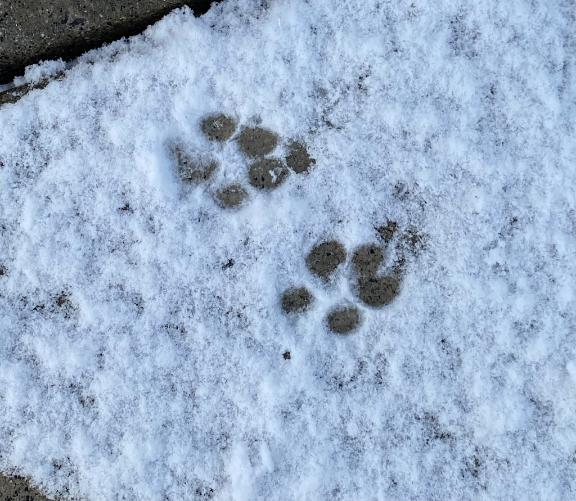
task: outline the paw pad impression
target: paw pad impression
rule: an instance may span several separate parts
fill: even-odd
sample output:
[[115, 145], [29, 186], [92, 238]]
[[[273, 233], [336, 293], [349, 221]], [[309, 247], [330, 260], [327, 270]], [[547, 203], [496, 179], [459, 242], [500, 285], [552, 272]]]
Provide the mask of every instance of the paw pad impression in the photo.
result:
[[[309, 155], [306, 145], [302, 141], [290, 140], [285, 147], [285, 158], [271, 156], [282, 142], [278, 134], [267, 128], [256, 126], [242, 126], [238, 134], [239, 125], [236, 119], [223, 113], [211, 113], [200, 120], [200, 129], [209, 142], [222, 144], [234, 140], [240, 151], [248, 161], [246, 180], [251, 187], [259, 191], [271, 191], [282, 185], [292, 170], [296, 174], [308, 173], [316, 161]], [[184, 184], [211, 183], [221, 163], [211, 156], [191, 154], [183, 143], [171, 144], [171, 153], [179, 178]], [[249, 190], [240, 181], [218, 187], [212, 190], [215, 201], [222, 209], [237, 209], [244, 205], [250, 197]]]
[[308, 268], [311, 272], [325, 281], [329, 280], [339, 266], [346, 261], [346, 249], [341, 243], [335, 240], [329, 240], [321, 243], [313, 247], [306, 259], [306, 263]]
[[354, 305], [343, 305], [333, 308], [327, 315], [326, 322], [331, 332], [338, 334], [349, 334], [359, 327], [361, 320], [361, 315], [359, 309]]
[[217, 114], [207, 115], [201, 122], [201, 130], [210, 140], [222, 142], [229, 140], [235, 132], [237, 127], [236, 119], [218, 112]]
[[[358, 300], [367, 307], [381, 308], [392, 303], [400, 293], [404, 271], [406, 249], [410, 252], [415, 252], [410, 243], [414, 229], [406, 230], [400, 238], [396, 238], [397, 226], [395, 222], [389, 221], [387, 225], [377, 228], [378, 235], [382, 242], [362, 244], [352, 252], [351, 262], [353, 289]], [[327, 240], [314, 245], [306, 257], [306, 265], [311, 274], [321, 279], [322, 284], [329, 283], [340, 266], [346, 263], [348, 254], [344, 245], [336, 240]], [[336, 334], [348, 334], [358, 329], [361, 325], [363, 316], [357, 304], [351, 303], [343, 303], [330, 309], [326, 315], [325, 322], [329, 330]], [[314, 298], [309, 289], [302, 285], [288, 289], [282, 294], [281, 303], [283, 312], [290, 315], [304, 313], [313, 306]], [[383, 271], [387, 246], [396, 239], [397, 261]]]
[[281, 299], [281, 303], [283, 311], [288, 314], [295, 313], [301, 313], [309, 309], [313, 301], [313, 297], [309, 290], [305, 287], [295, 287], [289, 289], [284, 292]]

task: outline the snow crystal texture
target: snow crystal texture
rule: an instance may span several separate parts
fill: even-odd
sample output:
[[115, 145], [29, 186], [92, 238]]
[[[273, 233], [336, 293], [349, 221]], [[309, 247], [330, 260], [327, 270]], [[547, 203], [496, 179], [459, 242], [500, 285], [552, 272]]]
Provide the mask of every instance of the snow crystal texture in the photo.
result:
[[[0, 111], [0, 471], [29, 475], [47, 494], [97, 501], [130, 500], [564, 500], [576, 498], [576, 7], [573, 0], [439, 1], [226, 0], [198, 19], [187, 8], [173, 13], [141, 35], [86, 54], [59, 80]], [[235, 212], [220, 209], [207, 186], [184, 186], [177, 177], [167, 146], [177, 140], [201, 155], [215, 155], [222, 163], [214, 183], [247, 182], [246, 162], [234, 141], [221, 145], [208, 142], [197, 125], [206, 113], [227, 112], [245, 125], [260, 123], [285, 139], [305, 140], [317, 164], [308, 176], [291, 175], [279, 189], [260, 194], [248, 186], [251, 201]], [[305, 268], [305, 255], [320, 239], [337, 238], [350, 250], [374, 239], [374, 228], [391, 218], [426, 235], [426, 249], [410, 262], [400, 296], [383, 310], [362, 307], [363, 326], [346, 338], [327, 332], [324, 319], [331, 306], [344, 302], [356, 303], [346, 265], [329, 285], [318, 282]], [[313, 309], [298, 317], [283, 316], [278, 299], [287, 287], [304, 284], [316, 295]]]

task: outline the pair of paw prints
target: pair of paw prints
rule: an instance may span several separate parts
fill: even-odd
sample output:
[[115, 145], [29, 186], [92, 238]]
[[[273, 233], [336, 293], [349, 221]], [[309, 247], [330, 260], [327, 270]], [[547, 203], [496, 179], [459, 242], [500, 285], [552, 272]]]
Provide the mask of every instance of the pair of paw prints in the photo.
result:
[[[352, 281], [352, 288], [357, 299], [366, 306], [372, 308], [381, 308], [393, 302], [400, 292], [404, 275], [407, 252], [415, 253], [422, 248], [423, 242], [422, 237], [414, 228], [397, 235], [398, 225], [391, 220], [387, 224], [376, 229], [380, 241], [361, 245], [354, 250], [351, 257]], [[338, 269], [348, 262], [348, 253], [344, 245], [336, 240], [328, 240], [316, 244], [306, 256], [306, 265], [310, 273], [319, 278], [323, 284], [328, 285]], [[359, 328], [362, 322], [362, 314], [358, 304], [354, 302], [337, 305], [328, 311], [325, 322], [329, 330], [337, 334], [348, 334]], [[281, 309], [288, 315], [302, 314], [314, 306], [314, 294], [306, 286], [295, 286], [287, 289], [281, 296]], [[385, 270], [381, 271], [385, 262], [385, 252], [392, 242], [394, 242], [396, 259]]]
[[[284, 159], [273, 155], [280, 145], [281, 139], [274, 131], [258, 126], [243, 126], [239, 128], [237, 121], [233, 117], [220, 113], [205, 116], [200, 123], [201, 132], [212, 142], [223, 143], [234, 140], [245, 158], [249, 161], [247, 171], [247, 183], [257, 191], [271, 191], [283, 184], [291, 171], [297, 174], [307, 173], [313, 166], [315, 161], [309, 154], [306, 146], [302, 141], [290, 140], [284, 147]], [[190, 154], [182, 144], [172, 144], [172, 152], [180, 179], [186, 183], [197, 184], [210, 182], [220, 165], [219, 161], [212, 157], [198, 157]], [[213, 188], [214, 199], [219, 206], [225, 209], [239, 208], [247, 202], [250, 196], [248, 187], [244, 183], [236, 182]]]

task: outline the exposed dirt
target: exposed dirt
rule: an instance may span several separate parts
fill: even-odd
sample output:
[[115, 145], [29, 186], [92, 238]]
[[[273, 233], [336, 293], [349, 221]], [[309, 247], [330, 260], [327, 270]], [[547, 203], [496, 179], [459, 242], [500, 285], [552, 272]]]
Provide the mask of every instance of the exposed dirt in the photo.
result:
[[249, 172], [249, 181], [252, 186], [258, 189], [265, 190], [271, 190], [276, 188], [284, 182], [288, 174], [288, 168], [281, 162], [283, 161], [273, 158], [264, 158], [256, 161], [250, 165]]
[[286, 162], [289, 168], [291, 168], [296, 174], [307, 173], [312, 168], [316, 161], [309, 155], [306, 145], [304, 143], [297, 141], [291, 141], [287, 148], [288, 152], [286, 158]]
[[287, 290], [282, 294], [281, 303], [282, 309], [286, 314], [301, 313], [309, 309], [313, 301], [313, 297], [309, 290], [305, 287], [295, 287]]
[[17, 476], [12, 477], [8, 476], [0, 475], [0, 501], [51, 501], [39, 491], [30, 485], [29, 481], [25, 478]]
[[306, 259], [306, 263], [309, 270], [314, 274], [326, 281], [329, 280], [338, 267], [346, 261], [346, 249], [340, 242], [333, 240], [320, 243], [312, 248]]
[[384, 254], [383, 250], [379, 245], [373, 244], [366, 244], [357, 248], [354, 252], [352, 259], [353, 266], [356, 273], [359, 277], [370, 277], [376, 275], [384, 259]]
[[188, 154], [181, 146], [175, 146], [173, 149], [173, 154], [177, 167], [178, 174], [182, 181], [193, 184], [197, 184], [209, 181], [218, 167], [218, 163], [216, 160], [203, 158], [195, 158]]
[[358, 296], [362, 302], [369, 306], [377, 308], [390, 304], [400, 293], [401, 279], [399, 275], [388, 275], [386, 276], [370, 277], [358, 279], [357, 288]]
[[358, 328], [361, 321], [361, 317], [359, 309], [353, 305], [345, 305], [343, 306], [337, 306], [328, 313], [326, 320], [328, 327], [333, 333], [340, 334], [349, 334]]
[[392, 220], [388, 220], [386, 224], [381, 226], [376, 229], [379, 235], [385, 243], [389, 243], [395, 235], [398, 228], [397, 222]]
[[210, 140], [222, 142], [229, 140], [236, 130], [237, 126], [235, 119], [224, 114], [219, 113], [207, 116], [201, 122], [201, 129], [203, 132]]
[[252, 158], [266, 155], [272, 152], [276, 147], [279, 140], [278, 135], [271, 130], [259, 127], [245, 127], [240, 133], [238, 139], [238, 143], [241, 150], [245, 155]]
[[236, 183], [225, 186], [216, 191], [215, 198], [218, 204], [223, 208], [237, 208], [243, 205], [243, 204], [248, 198], [248, 193], [242, 185]]

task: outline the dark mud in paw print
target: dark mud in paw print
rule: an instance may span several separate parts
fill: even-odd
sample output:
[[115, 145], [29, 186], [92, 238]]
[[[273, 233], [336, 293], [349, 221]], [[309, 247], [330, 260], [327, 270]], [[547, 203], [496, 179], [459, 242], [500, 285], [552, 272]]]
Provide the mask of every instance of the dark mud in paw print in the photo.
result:
[[288, 174], [288, 171], [286, 167], [280, 160], [272, 158], [265, 158], [252, 163], [249, 169], [249, 181], [252, 186], [261, 190], [269, 190], [274, 189], [281, 185], [285, 180]]
[[185, 151], [183, 147], [175, 145], [172, 152], [176, 164], [179, 176], [183, 182], [197, 184], [209, 181], [213, 176], [218, 167], [218, 163], [216, 160], [208, 158], [195, 158]]
[[[224, 209], [237, 209], [243, 207], [251, 197], [252, 188], [260, 192], [267, 192], [277, 189], [286, 181], [291, 171], [296, 174], [307, 173], [315, 163], [303, 141], [289, 140], [285, 146], [286, 158], [272, 156], [275, 150], [283, 143], [278, 133], [266, 128], [257, 126], [243, 126], [238, 133], [239, 123], [232, 116], [218, 112], [206, 116], [200, 120], [199, 129], [207, 140], [207, 149], [198, 154], [190, 151], [181, 140], [170, 144], [170, 151], [177, 175], [183, 185], [194, 185], [207, 184], [217, 205]], [[230, 142], [237, 147], [246, 160], [246, 175], [244, 179], [239, 179], [222, 185], [214, 178], [219, 178], [227, 167], [221, 158], [222, 146]]]
[[242, 152], [249, 157], [260, 157], [269, 154], [278, 146], [279, 138], [277, 134], [267, 129], [259, 127], [246, 127], [241, 132], [238, 138], [238, 144]]
[[306, 263], [309, 270], [315, 275], [326, 281], [330, 279], [340, 265], [346, 261], [346, 249], [339, 241], [331, 240], [319, 244], [312, 248], [306, 259]]
[[338, 306], [332, 309], [328, 314], [326, 318], [326, 322], [329, 330], [336, 334], [348, 334], [356, 330], [359, 326], [361, 322], [361, 315], [359, 309], [354, 305], [345, 305], [343, 306]]
[[385, 306], [391, 303], [398, 295], [400, 291], [401, 279], [400, 275], [389, 275], [387, 276], [378, 276], [364, 277], [359, 280], [357, 284], [357, 293], [360, 300], [368, 306], [379, 308]]
[[[403, 266], [405, 259], [401, 252], [400, 262], [396, 262], [385, 271], [380, 271], [385, 263], [385, 247], [375, 243], [359, 246], [354, 252], [352, 260], [355, 277], [354, 289], [357, 296], [364, 305], [375, 308], [380, 308], [392, 303], [400, 293], [403, 274]], [[388, 225], [387, 230], [382, 238], [386, 246], [392, 241], [396, 228], [391, 232]], [[380, 236], [380, 229], [377, 230]]]
[[202, 131], [210, 140], [222, 142], [229, 140], [235, 132], [237, 128], [237, 124], [235, 119], [222, 113], [210, 115], [202, 119], [201, 126]]
[[384, 260], [384, 253], [382, 247], [375, 244], [366, 244], [356, 249], [353, 255], [352, 261], [354, 269], [358, 276], [363, 277], [371, 277], [377, 273]]
[[[379, 309], [391, 304], [400, 295], [408, 254], [415, 256], [423, 249], [424, 237], [413, 228], [400, 232], [396, 222], [388, 221], [385, 225], [375, 228], [380, 242], [367, 243], [359, 246], [353, 251], [351, 259], [351, 273], [352, 289], [360, 303], [369, 308]], [[344, 245], [335, 239], [317, 243], [306, 256], [306, 265], [311, 274], [321, 279], [322, 285], [330, 285], [339, 267], [346, 263], [348, 253]], [[364, 317], [358, 304], [348, 302], [334, 307], [327, 312], [325, 322], [327, 329], [336, 334], [348, 334], [358, 330]], [[285, 306], [298, 297], [294, 291], [303, 290], [311, 297], [312, 293], [303, 287], [287, 289], [284, 293], [281, 301], [283, 311], [288, 314], [305, 312], [313, 306], [306, 302], [306, 308], [289, 308]], [[392, 246], [394, 260], [386, 259]]]
[[282, 294], [281, 303], [282, 309], [286, 314], [301, 313], [307, 311], [310, 307], [313, 301], [313, 297], [309, 290], [305, 287], [295, 287], [287, 290]]
[[[337, 240], [328, 240], [316, 244], [309, 252], [306, 258], [306, 265], [311, 274], [321, 279], [323, 284], [328, 284], [334, 276], [339, 267], [346, 262], [347, 254], [345, 246]], [[353, 304], [344, 304], [333, 308], [329, 311], [325, 319], [326, 326], [331, 332], [344, 335], [355, 331], [361, 324], [362, 315], [358, 307]], [[312, 294], [304, 287], [290, 288], [283, 293], [281, 302], [283, 311], [288, 314], [302, 313], [310, 309]], [[304, 294], [305, 300], [301, 300]]]
[[215, 193], [215, 199], [220, 207], [229, 209], [241, 207], [248, 199], [248, 192], [239, 184], [231, 184], [218, 189]]
[[287, 148], [288, 153], [286, 157], [286, 163], [290, 169], [292, 169], [296, 174], [307, 173], [312, 168], [316, 161], [309, 155], [306, 145], [299, 141], [291, 141]]

